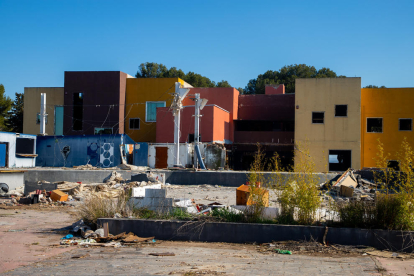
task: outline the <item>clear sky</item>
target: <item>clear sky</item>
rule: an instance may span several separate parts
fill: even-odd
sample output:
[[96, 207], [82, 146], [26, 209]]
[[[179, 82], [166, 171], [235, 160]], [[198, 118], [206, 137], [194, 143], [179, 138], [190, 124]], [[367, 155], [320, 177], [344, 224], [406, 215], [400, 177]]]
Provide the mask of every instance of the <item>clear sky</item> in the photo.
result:
[[134, 76], [140, 63], [147, 62], [163, 63], [168, 67], [176, 66], [185, 72], [192, 71], [203, 75], [214, 81], [227, 80], [233, 87], [244, 87], [249, 80], [268, 70], [277, 70], [285, 65], [305, 63], [319, 68], [328, 67], [337, 73], [352, 77], [362, 77], [362, 86], [371, 84], [392, 87], [414, 87], [414, 0], [384, 1], [379, 0], [337, 1], [252, 1], [210, 1], [206, 0], [176, 1], [123, 1], [95, 0], [69, 1], [59, 0], [41, 1], [0, 0], [0, 83], [4, 84], [7, 95], [14, 97], [14, 92], [24, 92], [24, 87], [62, 87], [64, 83], [64, 71], [103, 70], [119, 70]]

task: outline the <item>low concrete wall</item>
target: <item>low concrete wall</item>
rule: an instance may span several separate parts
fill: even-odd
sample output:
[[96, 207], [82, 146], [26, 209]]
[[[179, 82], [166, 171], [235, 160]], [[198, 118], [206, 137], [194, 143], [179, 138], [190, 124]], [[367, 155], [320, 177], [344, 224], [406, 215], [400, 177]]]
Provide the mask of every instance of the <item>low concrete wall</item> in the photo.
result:
[[[248, 172], [244, 171], [179, 171], [157, 170], [153, 172], [160, 172], [165, 173], [165, 183], [184, 185], [196, 185], [207, 184], [231, 187], [237, 187], [248, 182]], [[63, 181], [90, 183], [103, 182], [101, 181], [111, 174], [112, 170], [75, 170], [53, 169], [38, 169], [34, 170], [27, 170], [25, 173], [25, 181], [31, 182], [35, 182], [43, 180], [50, 182]], [[139, 173], [137, 171], [117, 170], [125, 180], [142, 181], [142, 178], [137, 179], [132, 176]], [[315, 173], [321, 183], [339, 176], [338, 174], [330, 173]], [[280, 173], [282, 176], [282, 181], [286, 183], [290, 182], [293, 177], [294, 173]], [[264, 174], [267, 179], [276, 173], [266, 172]]]
[[25, 176], [24, 171], [15, 171], [11, 170], [5, 171], [7, 170], [3, 171], [0, 171], [0, 183], [5, 183], [8, 185], [9, 189], [9, 191], [16, 189], [16, 188], [21, 186], [24, 185], [24, 178]]
[[[265, 243], [275, 241], [297, 240], [297, 241], [313, 239], [321, 243], [325, 232], [325, 227], [311, 226], [298, 226], [267, 224], [225, 223], [211, 223], [155, 220], [127, 219], [120, 219], [102, 218], [98, 220], [98, 225], [108, 222], [110, 233], [115, 235], [124, 232], [132, 232], [141, 237], [146, 237], [155, 236], [156, 239], [167, 240], [216, 242], [245, 243], [250, 242]], [[355, 228], [329, 228], [327, 233], [326, 240], [329, 244], [356, 245], [361, 245], [374, 247], [380, 249], [388, 249], [394, 251], [414, 252], [414, 247], [412, 241], [414, 237], [414, 232], [391, 231], [381, 230], [371, 230]]]
[[[176, 171], [163, 171], [166, 175], [166, 183], [174, 184], [189, 185], [196, 185], [207, 184], [231, 187], [238, 187], [248, 181], [248, 173], [250, 172], [244, 171]], [[270, 178], [274, 174], [279, 174], [282, 176], [281, 179], [284, 183], [288, 183], [292, 180], [295, 173], [279, 173], [265, 172], [264, 174], [265, 178]], [[315, 173], [318, 179], [318, 183], [321, 183], [339, 176], [339, 174], [333, 173]]]
[[[27, 170], [25, 173], [25, 181], [32, 182], [42, 181], [42, 180], [50, 182], [65, 181], [75, 182], [92, 183], [97, 183], [101, 182], [112, 173], [112, 170], [75, 170], [53, 169], [48, 170], [46, 169], [37, 170]], [[115, 170], [121, 174], [123, 178], [127, 180], [131, 179], [132, 175], [137, 173], [136, 171], [120, 170]]]

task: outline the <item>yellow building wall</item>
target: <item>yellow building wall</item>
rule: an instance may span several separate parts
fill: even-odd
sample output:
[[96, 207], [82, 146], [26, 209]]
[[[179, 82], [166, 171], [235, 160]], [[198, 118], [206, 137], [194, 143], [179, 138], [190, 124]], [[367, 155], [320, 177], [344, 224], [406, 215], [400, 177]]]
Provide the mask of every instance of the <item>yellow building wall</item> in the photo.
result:
[[[315, 164], [315, 172], [324, 172], [329, 170], [329, 150], [351, 150], [351, 165], [353, 169], [360, 169], [361, 139], [360, 127], [361, 109], [361, 78], [309, 78], [305, 79], [296, 79], [295, 84], [295, 143], [302, 147], [306, 147]], [[335, 105], [347, 105], [347, 117], [335, 117]], [[312, 112], [324, 112], [324, 124], [312, 124]]]
[[54, 135], [54, 127], [55, 121], [54, 116], [55, 110], [55, 106], [64, 106], [64, 87], [24, 87], [24, 101], [23, 124], [23, 133], [28, 134], [32, 134], [36, 135], [40, 133], [40, 125], [36, 123], [37, 115], [40, 111], [41, 93], [46, 93], [46, 112], [48, 115], [48, 120], [46, 126], [46, 133], [49, 135]]
[[[184, 81], [178, 78], [127, 78], [126, 86], [125, 115], [126, 113], [125, 128], [125, 133], [136, 142], [156, 142], [156, 122], [146, 122], [146, 101], [165, 101], [168, 108], [171, 104], [175, 90], [175, 83], [179, 82], [184, 85]], [[129, 120], [132, 118], [140, 118], [140, 129], [130, 129]]]
[[[378, 139], [383, 143], [385, 152], [391, 153], [390, 160], [397, 160], [396, 155], [405, 136], [410, 143], [414, 148], [414, 135], [413, 131], [399, 131], [399, 119], [414, 118], [414, 88], [361, 88], [361, 134], [362, 148], [361, 161], [362, 167], [376, 167], [376, 162], [374, 159], [377, 153]], [[378, 117], [383, 118], [383, 129], [382, 133], [367, 133], [367, 117]]]

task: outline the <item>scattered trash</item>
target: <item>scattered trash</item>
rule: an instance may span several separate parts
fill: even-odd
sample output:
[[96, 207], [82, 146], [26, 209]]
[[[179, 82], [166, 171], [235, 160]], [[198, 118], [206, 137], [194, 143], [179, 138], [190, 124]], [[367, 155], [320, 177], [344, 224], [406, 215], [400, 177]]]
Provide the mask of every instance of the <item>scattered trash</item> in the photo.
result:
[[66, 235], [66, 236], [61, 238], [62, 240], [66, 239], [70, 239], [74, 237], [73, 236], [72, 234], [70, 234]]
[[83, 258], [88, 257], [91, 255], [89, 254], [84, 254], [82, 255], [74, 255], [70, 258], [75, 259], [79, 259]]
[[175, 254], [170, 252], [166, 252], [164, 253], [150, 253], [147, 255], [158, 256], [175, 256]]
[[75, 233], [78, 233], [78, 231], [81, 231], [82, 236], [84, 236], [86, 231], [91, 230], [91, 228], [85, 224], [83, 220], [82, 219], [72, 224], [71, 228], [73, 229], [71, 231]]
[[293, 253], [291, 251], [287, 250], [275, 249], [275, 253], [276, 252], [279, 254], [287, 254], [291, 255]]

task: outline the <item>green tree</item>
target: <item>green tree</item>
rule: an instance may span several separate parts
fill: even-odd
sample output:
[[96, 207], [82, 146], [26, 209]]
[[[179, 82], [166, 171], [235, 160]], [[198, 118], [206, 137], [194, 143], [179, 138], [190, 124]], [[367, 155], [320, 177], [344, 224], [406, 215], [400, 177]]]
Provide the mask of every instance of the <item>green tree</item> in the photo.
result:
[[381, 86], [379, 87], [375, 85], [368, 85], [362, 88], [387, 88], [385, 86]]
[[324, 67], [318, 70], [313, 66], [309, 66], [305, 64], [293, 64], [295, 65], [284, 66], [278, 71], [274, 71], [270, 70], [265, 72], [264, 74], [260, 74], [256, 79], [251, 79], [248, 83], [244, 89], [244, 94], [264, 94], [266, 85], [280, 84], [284, 84], [286, 93], [295, 93], [295, 78], [327, 78], [346, 77], [344, 76], [339, 76], [334, 72], [330, 69]]
[[168, 75], [168, 70], [166, 66], [162, 64], [153, 63], [147, 62], [148, 63], [143, 63], [139, 66], [139, 70], [136, 74], [136, 78], [161, 78], [166, 77], [167, 73]]
[[216, 83], [208, 78], [199, 74], [192, 72], [185, 73], [180, 69], [175, 68], [177, 67], [172, 67], [169, 69], [164, 65], [151, 62], [148, 62], [140, 64], [139, 69], [135, 76], [135, 77], [140, 78], [180, 78], [195, 87], [232, 87], [227, 81], [223, 80], [220, 82]]
[[5, 118], [7, 118], [7, 114], [11, 107], [13, 102], [10, 98], [10, 97], [4, 95], [5, 93], [5, 89], [3, 84], [0, 84], [0, 131], [8, 131], [8, 129], [6, 125], [5, 124]]
[[218, 82], [216, 86], [219, 87], [231, 87], [231, 86], [227, 81], [223, 80], [219, 82]]
[[5, 122], [5, 124], [9, 131], [20, 133], [24, 132], [23, 131], [23, 112], [24, 98], [24, 94], [22, 93], [17, 93], [16, 91], [15, 95], [15, 99], [13, 103], [12, 104], [11, 109], [8, 113], [7, 118]]

